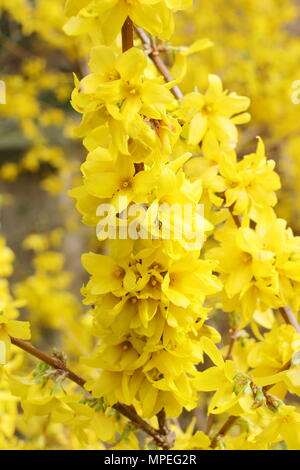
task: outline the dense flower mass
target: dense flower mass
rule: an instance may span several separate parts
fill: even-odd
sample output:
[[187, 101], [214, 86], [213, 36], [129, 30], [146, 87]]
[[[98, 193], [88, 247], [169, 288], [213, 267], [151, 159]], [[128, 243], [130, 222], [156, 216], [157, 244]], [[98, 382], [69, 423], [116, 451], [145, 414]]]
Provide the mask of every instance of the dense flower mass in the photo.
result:
[[215, 75], [209, 75], [208, 79], [209, 85], [207, 90], [204, 95], [198, 92], [193, 92], [188, 94], [184, 97], [178, 114], [185, 122], [184, 130], [186, 130], [188, 143], [196, 145], [203, 141], [204, 145], [206, 141], [206, 137], [210, 131], [220, 143], [229, 148], [235, 149], [238, 137], [235, 124], [247, 123], [251, 116], [245, 112], [249, 105], [250, 100], [246, 97], [239, 96], [235, 93], [227, 94], [222, 88], [222, 83], [219, 77]]
[[[211, 54], [218, 66], [209, 71], [192, 64], [188, 55], [195, 55], [213, 45], [208, 39], [193, 38], [192, 46], [171, 46], [168, 42], [174, 31], [174, 13], [183, 10], [178, 19], [178, 25], [188, 17], [197, 32], [204, 19], [190, 19], [192, 0], [66, 0], [64, 21], [61, 1], [36, 0], [36, 8], [22, 0], [14, 13], [8, 1], [0, 0], [0, 5], [21, 24], [25, 35], [38, 34], [53, 48], [68, 57], [68, 67], [74, 71], [75, 90], [70, 91], [70, 76], [65, 70], [48, 75], [50, 65], [38, 58], [26, 59], [20, 74], [10, 74], [7, 81], [10, 105], [5, 105], [0, 111], [6, 119], [16, 121], [31, 144], [17, 161], [4, 164], [0, 169], [1, 178], [13, 182], [21, 172], [34, 171], [47, 164], [53, 172], [41, 184], [49, 193], [60, 194], [61, 186], [73, 186], [69, 192], [84, 223], [92, 228], [96, 235], [80, 260], [86, 273], [81, 291], [85, 313], [72, 290], [73, 274], [65, 265], [63, 234], [57, 227], [47, 234], [33, 233], [24, 239], [23, 248], [32, 254], [32, 268], [23, 280], [9, 284], [15, 258], [5, 239], [0, 237], [0, 397], [0, 413], [7, 425], [0, 424], [0, 448], [31, 449], [146, 449], [157, 448], [181, 450], [224, 449], [237, 450], [300, 449], [300, 412], [296, 397], [300, 392], [300, 328], [298, 324], [300, 303], [300, 238], [275, 211], [281, 181], [262, 137], [256, 137], [262, 127], [251, 127], [250, 112], [258, 119], [258, 104], [242, 94], [225, 89], [233, 80], [222, 72], [224, 57]], [[83, 141], [86, 155], [79, 168], [75, 157], [70, 164], [59, 145], [49, 146], [47, 138], [64, 123], [64, 136]], [[51, 338], [62, 337], [65, 353], [56, 349], [50, 357], [23, 343], [31, 338], [43, 345]], [[207, 425], [199, 418], [180, 428], [182, 411], [196, 413], [199, 407], [209, 415]], [[76, 117], [64, 119], [66, 97], [70, 98]], [[21, 349], [41, 359], [33, 371]], [[67, 231], [82, 232], [72, 216], [66, 220]], [[47, 34], [42, 32], [41, 20], [47, 11], [51, 12]], [[152, 437], [143, 439], [136, 431], [138, 427]], [[52, 89], [50, 105], [42, 101]], [[232, 49], [237, 40], [228, 32]], [[19, 99], [27, 105], [14, 110]], [[260, 23], [252, 11], [259, 35]], [[26, 22], [27, 12], [32, 12], [30, 24]], [[205, 2], [210, 13], [214, 2]], [[227, 321], [230, 335], [223, 329]], [[248, 2], [241, 1], [248, 13]], [[219, 431], [225, 422], [226, 433]]]
[[[191, 183], [183, 172], [183, 165], [191, 157], [190, 152], [170, 161], [170, 149], [156, 145], [156, 128], [151, 126], [151, 120], [168, 120], [168, 109], [175, 109], [176, 103], [170, 92], [157, 78], [148, 80], [145, 75], [150, 63], [139, 49], [133, 48], [118, 56], [111, 48], [99, 47], [92, 51], [91, 73], [78, 84], [73, 100], [73, 105], [85, 115], [105, 107], [110, 117], [110, 128], [114, 127], [116, 133], [123, 133], [124, 148], [116, 148], [117, 140], [112, 137], [106, 124], [91, 119], [89, 127], [85, 127], [86, 140], [101, 134], [106, 135], [107, 147], [103, 142], [90, 152], [86, 162], [82, 165], [83, 183], [80, 196], [97, 198], [97, 206], [104, 203], [120, 206], [121, 198], [125, 199], [123, 210], [133, 203], [143, 204], [146, 219], [139, 220], [146, 236], [135, 239], [108, 241], [109, 255], [91, 254], [83, 255], [83, 264], [92, 277], [83, 291], [88, 305], [93, 305], [94, 327], [95, 334], [101, 338], [101, 344], [94, 357], [88, 360], [89, 364], [102, 369], [101, 376], [87, 385], [95, 395], [104, 397], [111, 406], [119, 400], [128, 405], [132, 404], [148, 418], [164, 409], [169, 416], [178, 416], [184, 407], [191, 409], [195, 406], [196, 394], [188, 376], [197, 374], [195, 365], [202, 360], [203, 352], [200, 339], [203, 334], [203, 322], [206, 317], [205, 298], [217, 292], [221, 288], [218, 279], [213, 275], [214, 263], [199, 258], [202, 240], [193, 244], [188, 252], [188, 239], [163, 239], [162, 235], [167, 223], [171, 223], [170, 234], [176, 232], [178, 216], [168, 221], [165, 210], [161, 210], [162, 204], [177, 204], [179, 208], [189, 203], [194, 211], [194, 217], [185, 221], [185, 225], [196, 223], [196, 205], [201, 199], [202, 189], [200, 181]], [[153, 148], [145, 152], [146, 159], [142, 159], [143, 167], [139, 171], [128, 146], [131, 125], [136, 126], [136, 121], [146, 128], [154, 143]], [[159, 221], [157, 225], [148, 232], [144, 221], [149, 218]], [[185, 319], [184, 311], [188, 308], [190, 313]], [[174, 137], [171, 149], [177, 143]], [[78, 199], [78, 189], [73, 195]], [[212, 330], [211, 334], [218, 337]]]

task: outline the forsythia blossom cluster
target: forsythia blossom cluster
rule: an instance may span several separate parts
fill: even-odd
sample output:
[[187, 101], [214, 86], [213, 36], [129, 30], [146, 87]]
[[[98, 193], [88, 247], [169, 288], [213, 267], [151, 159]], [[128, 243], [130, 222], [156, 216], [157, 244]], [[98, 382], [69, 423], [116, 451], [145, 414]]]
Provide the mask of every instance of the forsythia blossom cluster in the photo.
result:
[[[220, 284], [213, 272], [216, 263], [199, 258], [202, 240], [191, 240], [191, 249], [187, 239], [163, 239], [162, 234], [168, 221], [162, 204], [192, 205], [192, 218], [184, 223], [208, 229], [210, 225], [196, 211], [202, 192], [201, 181], [190, 182], [183, 172], [184, 164], [192, 154], [186, 153], [171, 161], [170, 154], [179, 137], [180, 127], [170, 112], [177, 105], [171, 93], [158, 77], [147, 80], [145, 75], [150, 67], [143, 52], [134, 47], [119, 56], [110, 47], [100, 46], [92, 51], [91, 73], [78, 84], [72, 98], [73, 105], [85, 115], [80, 132], [84, 134], [89, 153], [86, 162], [82, 165], [83, 185], [73, 191], [80, 211], [88, 218], [90, 213], [83, 209], [90, 198], [94, 207], [109, 203], [123, 211], [134, 203], [144, 205], [144, 216], [137, 219], [142, 236], [136, 240], [107, 240], [108, 255], [90, 253], [83, 256], [83, 264], [92, 277], [83, 291], [88, 305], [93, 305], [94, 327], [95, 335], [102, 339], [94, 356], [88, 360], [88, 364], [103, 369], [98, 379], [87, 384], [96, 396], [103, 396], [110, 405], [120, 401], [128, 405], [132, 404], [146, 417], [151, 417], [164, 409], [169, 416], [178, 416], [184, 407], [191, 409], [195, 406], [197, 398], [190, 376], [197, 374], [196, 365], [203, 357], [202, 336], [207, 336], [211, 342], [218, 340], [219, 336], [213, 328], [203, 325], [208, 310], [204, 306], [205, 298], [220, 290]], [[177, 216], [171, 222], [170, 233], [176, 232]], [[127, 220], [115, 218], [111, 223], [119, 224]], [[147, 226], [146, 220], [158, 221], [156, 225]], [[105, 112], [109, 122], [100, 119]], [[99, 142], [98, 135], [105, 137]], [[184, 315], [187, 308], [190, 315]]]

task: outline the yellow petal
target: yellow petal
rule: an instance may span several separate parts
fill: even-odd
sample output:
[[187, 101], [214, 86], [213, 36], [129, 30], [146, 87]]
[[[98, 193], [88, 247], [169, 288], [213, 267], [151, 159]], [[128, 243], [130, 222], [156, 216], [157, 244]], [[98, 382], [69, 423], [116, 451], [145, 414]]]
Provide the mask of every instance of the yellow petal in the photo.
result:
[[30, 339], [31, 335], [30, 330], [30, 323], [26, 321], [24, 321], [10, 320], [7, 325], [7, 330], [8, 334], [17, 338], [23, 339], [26, 340]]
[[192, 119], [190, 125], [189, 132], [189, 136], [188, 140], [189, 144], [195, 145], [199, 143], [202, 139], [206, 131], [207, 127], [207, 118], [200, 113], [197, 113]]
[[198, 390], [201, 391], [213, 391], [218, 389], [224, 381], [224, 375], [222, 371], [217, 367], [210, 367], [203, 372], [199, 373], [195, 380], [195, 384]]
[[138, 49], [133, 47], [120, 56], [116, 64], [116, 68], [119, 72], [123, 80], [128, 81], [133, 81], [140, 77], [147, 65], [147, 60], [145, 55], [142, 51]]
[[224, 361], [222, 355], [220, 351], [211, 340], [210, 338], [203, 336], [201, 339], [201, 344], [205, 353], [207, 354], [217, 367], [223, 368], [224, 364]]
[[65, 13], [67, 16], [71, 16], [76, 15], [79, 11], [90, 3], [90, 0], [67, 0], [66, 2], [65, 9]]

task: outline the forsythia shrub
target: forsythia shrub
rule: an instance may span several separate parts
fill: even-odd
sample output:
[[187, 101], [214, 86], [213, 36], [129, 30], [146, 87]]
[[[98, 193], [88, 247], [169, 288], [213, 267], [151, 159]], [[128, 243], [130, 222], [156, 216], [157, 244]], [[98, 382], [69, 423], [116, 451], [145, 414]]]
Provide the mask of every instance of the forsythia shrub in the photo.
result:
[[[61, 20], [59, 2], [39, 1], [30, 25], [26, 19], [27, 3], [20, 0], [17, 20], [25, 30], [40, 34], [52, 47], [61, 48], [73, 64], [89, 53], [88, 63], [75, 70], [71, 105], [83, 118], [74, 131], [74, 118], [69, 118], [69, 134], [82, 140], [88, 154], [70, 192], [84, 223], [97, 231], [92, 251], [82, 255], [82, 263], [89, 276], [81, 291], [89, 311], [85, 314], [70, 287], [73, 275], [64, 270], [60, 231], [28, 236], [23, 246], [34, 253], [33, 274], [9, 288], [8, 278], [12, 273], [13, 254], [3, 237], [0, 241], [0, 408], [3, 419], [0, 423], [0, 449], [104, 449], [108, 446], [113, 449], [224, 449], [237, 450], [300, 449], [300, 414], [297, 396], [300, 392], [300, 331], [298, 320], [300, 301], [300, 239], [274, 210], [281, 181], [275, 170], [275, 161], [267, 157], [262, 137], [249, 141], [243, 154], [238, 146], [240, 129], [250, 121], [250, 99], [226, 89], [217, 73], [204, 73], [198, 78], [189, 56], [212, 47], [210, 40], [195, 37], [189, 46], [172, 46], [168, 43], [174, 31], [174, 12], [184, 10], [178, 24], [193, 15], [192, 0], [67, 0], [65, 25]], [[9, 78], [28, 104], [15, 115], [13, 107], [5, 107], [4, 116], [17, 119], [34, 144], [18, 165], [1, 167], [3, 179], [15, 179], [21, 170], [34, 170], [45, 160], [57, 169], [61, 178], [77, 172], [59, 148], [48, 148], [39, 125], [62, 125], [64, 111], [39, 113], [38, 92], [54, 87], [47, 79], [47, 64], [35, 60], [26, 65], [27, 74], [38, 74], [34, 87], [30, 80], [22, 82], [18, 74]], [[30, 339], [29, 322], [16, 319], [26, 303], [34, 341], [40, 341], [47, 329], [59, 331], [66, 354], [56, 349], [51, 357], [24, 340]], [[68, 82], [62, 87], [63, 73], [52, 74], [58, 99], [64, 100]], [[40, 17], [48, 4], [52, 13], [48, 30], [44, 32]], [[199, 408], [208, 414], [207, 424], [200, 428], [193, 417]], [[181, 427], [182, 411], [190, 412], [185, 432]], [[26, 352], [40, 359], [33, 371]], [[201, 31], [202, 19], [195, 19], [197, 35]], [[68, 37], [63, 47], [60, 41], [63, 28]], [[230, 335], [223, 331], [224, 318], [229, 323]], [[0, 1], [0, 5], [10, 12], [10, 2]], [[51, 192], [53, 180], [43, 185]]]

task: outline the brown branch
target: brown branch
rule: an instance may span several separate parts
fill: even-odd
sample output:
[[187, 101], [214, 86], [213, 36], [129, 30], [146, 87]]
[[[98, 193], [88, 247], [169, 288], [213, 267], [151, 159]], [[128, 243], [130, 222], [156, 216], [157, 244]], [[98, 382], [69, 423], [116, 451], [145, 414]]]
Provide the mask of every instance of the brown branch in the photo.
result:
[[[233, 213], [234, 209], [234, 204], [230, 205], [232, 206], [223, 206], [226, 207], [228, 209], [237, 227], [240, 228], [241, 226], [241, 216], [237, 215]], [[218, 193], [218, 196], [223, 199], [224, 203], [226, 202], [226, 197], [225, 192], [221, 192], [223, 193]]]
[[212, 414], [209, 414], [207, 418], [206, 426], [205, 431], [206, 434], [209, 435], [213, 425], [215, 421], [216, 415]]
[[298, 333], [300, 333], [300, 327], [298, 322], [296, 318], [289, 307], [281, 307], [280, 306], [279, 311], [282, 317], [286, 323], [291, 325], [295, 328]]
[[[171, 432], [167, 435], [162, 435], [161, 431], [154, 428], [140, 417], [132, 406], [128, 406], [121, 403], [117, 403], [111, 407], [134, 423], [135, 425], [153, 438], [158, 446], [166, 450], [170, 449], [173, 446], [174, 440]], [[14, 337], [10, 337], [11, 343], [33, 356], [57, 370], [64, 372], [69, 379], [81, 387], [84, 388], [86, 381], [68, 368], [65, 361], [56, 357], [50, 356], [29, 343]]]
[[162, 409], [157, 415], [158, 422], [160, 434], [163, 435], [169, 444], [169, 448], [172, 448], [176, 439], [176, 434], [170, 430], [168, 419], [167, 417], [164, 409]]
[[238, 330], [236, 328], [230, 331], [231, 335], [231, 336], [229, 345], [227, 354], [226, 355], [225, 360], [229, 360], [232, 359], [232, 354], [234, 346], [240, 335], [239, 334]]
[[[232, 205], [228, 207], [229, 211], [230, 212], [232, 217], [234, 221], [236, 226], [239, 228], [241, 227], [241, 218], [240, 216], [233, 213], [234, 207], [234, 205]], [[225, 199], [225, 194], [224, 197]]]
[[157, 445], [165, 450], [169, 449], [173, 446], [173, 442], [169, 440], [167, 435], [162, 435], [160, 430], [154, 428], [145, 421], [138, 415], [133, 407], [125, 405], [121, 403], [117, 403], [112, 407], [118, 412], [126, 417], [154, 439]]
[[42, 351], [38, 349], [31, 344], [22, 340], [10, 336], [11, 343], [17, 346], [43, 362], [51, 366], [55, 369], [65, 372], [67, 377], [84, 389], [85, 382], [87, 382], [68, 368], [63, 360], [48, 355]]
[[164, 409], [162, 409], [157, 415], [158, 423], [161, 434], [166, 435], [167, 435], [169, 431], [167, 421], [166, 414]]
[[[167, 83], [173, 81], [173, 78], [168, 68], [163, 61], [160, 56], [159, 50], [155, 42], [150, 40], [146, 32], [141, 28], [135, 26], [135, 31], [142, 42], [145, 48], [146, 53], [151, 59], [159, 72], [164, 78]], [[180, 100], [184, 97], [179, 87], [176, 84], [171, 90], [176, 99]]]
[[231, 428], [235, 423], [238, 418], [237, 416], [230, 416], [224, 424], [219, 431], [212, 440], [210, 445], [213, 450], [217, 445], [218, 443], [218, 440], [224, 436]]
[[231, 207], [229, 208], [233, 219], [237, 227], [241, 227], [241, 221], [239, 216], [234, 214], [233, 213], [231, 209]]
[[133, 23], [129, 16], [127, 18], [122, 27], [122, 48], [123, 52], [125, 52], [134, 46], [133, 35]]

